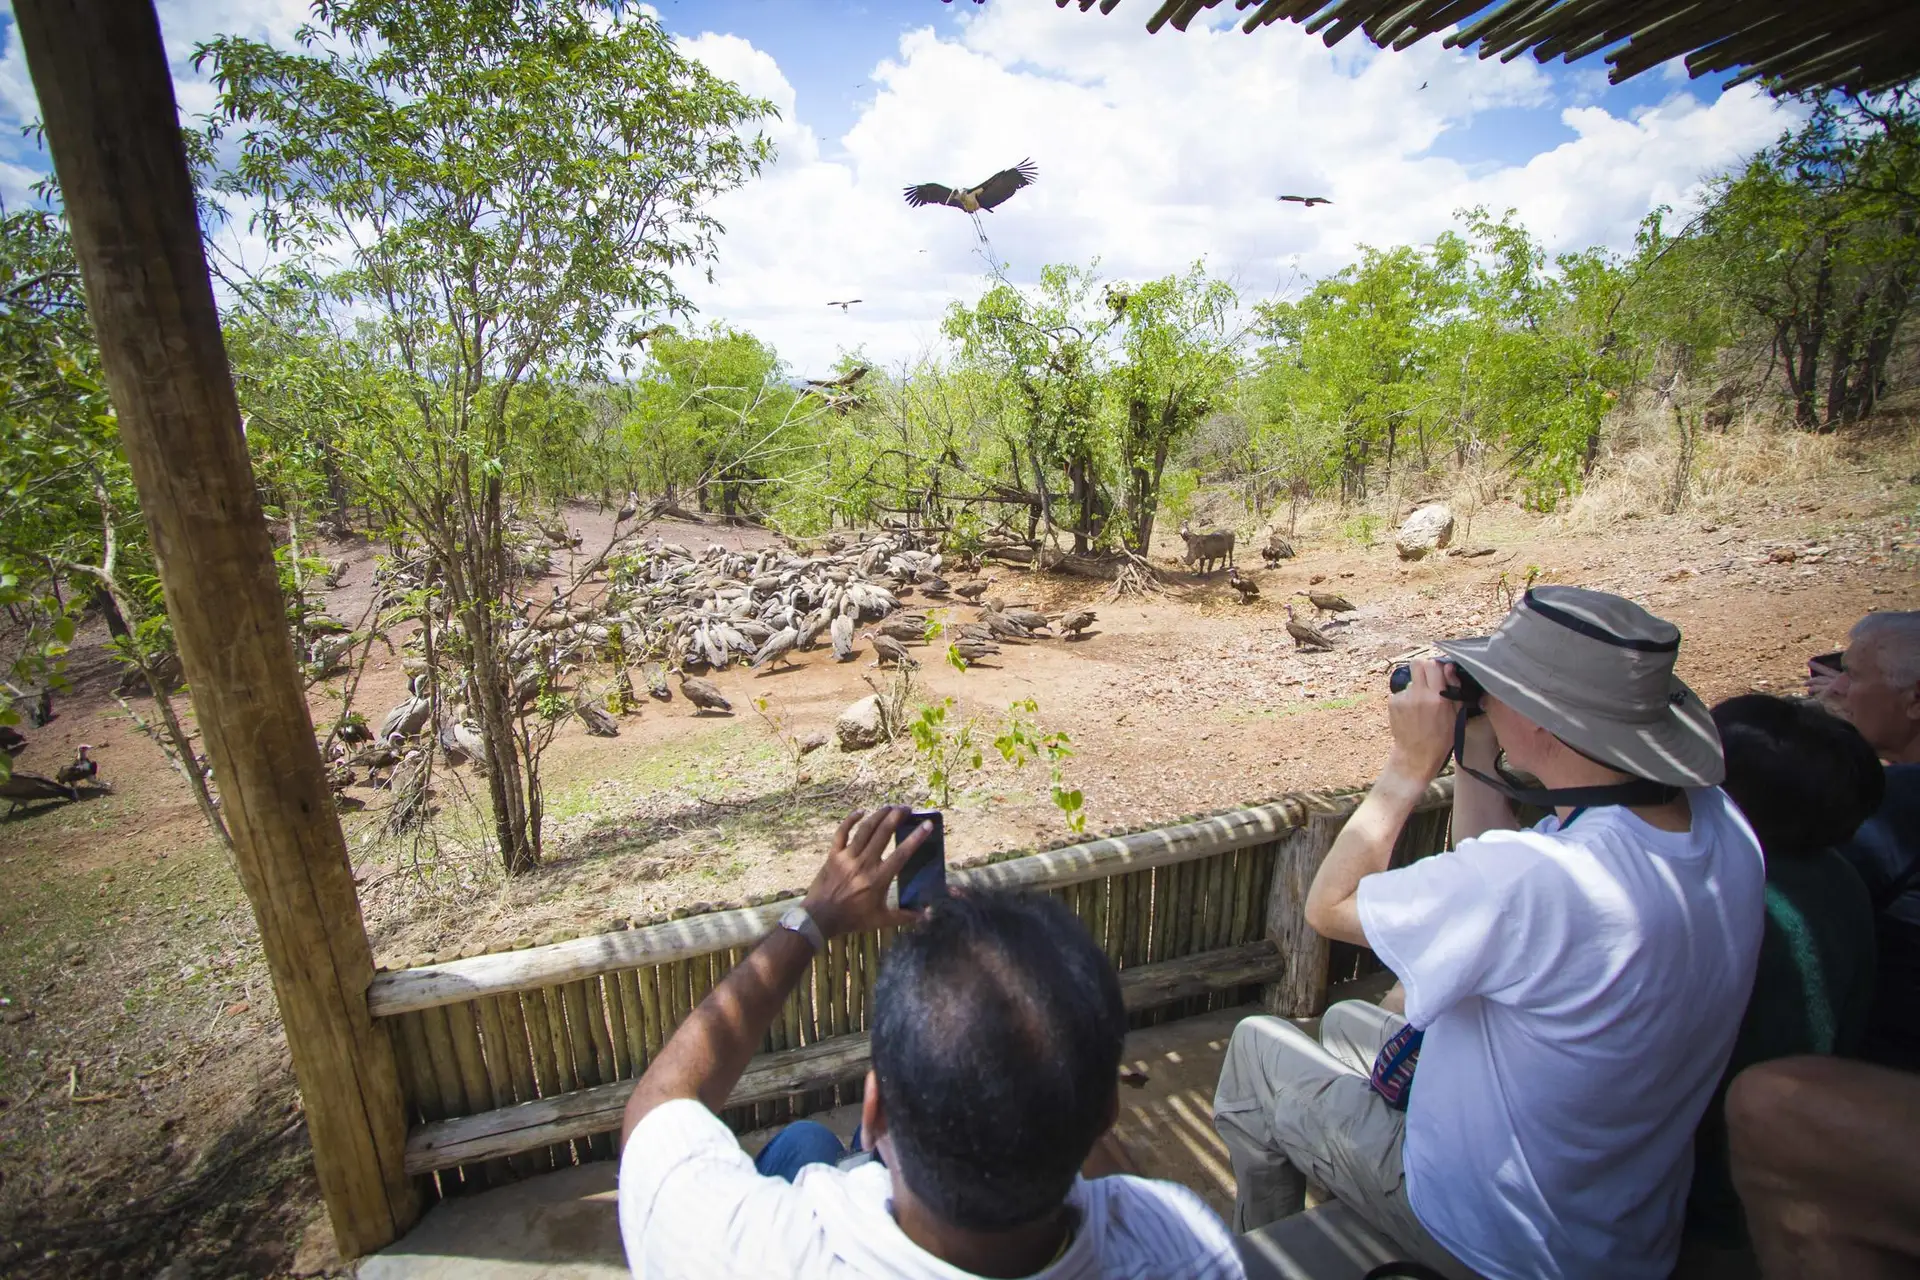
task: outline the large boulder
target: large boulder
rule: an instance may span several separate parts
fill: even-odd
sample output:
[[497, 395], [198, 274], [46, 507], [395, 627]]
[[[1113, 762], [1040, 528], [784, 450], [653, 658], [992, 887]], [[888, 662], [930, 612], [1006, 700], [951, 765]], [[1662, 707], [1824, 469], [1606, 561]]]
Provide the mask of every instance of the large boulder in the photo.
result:
[[841, 713], [836, 722], [835, 730], [841, 749], [845, 751], [856, 751], [876, 746], [884, 737], [884, 721], [879, 699], [876, 695], [869, 695], [852, 704]]
[[1397, 535], [1396, 544], [1399, 556], [1404, 560], [1418, 560], [1434, 550], [1446, 547], [1451, 540], [1455, 524], [1454, 515], [1445, 503], [1436, 502], [1419, 507], [1408, 516]]

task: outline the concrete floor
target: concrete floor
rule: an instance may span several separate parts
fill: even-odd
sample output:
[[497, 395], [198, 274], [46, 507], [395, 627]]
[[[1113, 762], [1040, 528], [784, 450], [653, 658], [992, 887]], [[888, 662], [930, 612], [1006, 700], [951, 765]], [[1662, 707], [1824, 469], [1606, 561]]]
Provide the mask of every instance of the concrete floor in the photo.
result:
[[[616, 1224], [615, 1162], [605, 1161], [576, 1167], [470, 1197], [441, 1202], [404, 1239], [359, 1265], [359, 1280], [610, 1280], [628, 1275]], [[1250, 1005], [1142, 1030], [1129, 1036], [1123, 1061], [1149, 1077], [1140, 1089], [1123, 1087], [1118, 1133], [1146, 1175], [1183, 1183], [1205, 1198], [1224, 1217], [1232, 1211], [1233, 1181], [1227, 1153], [1210, 1124], [1212, 1094], [1228, 1039], [1238, 1020], [1257, 1010]], [[847, 1106], [816, 1117], [846, 1140], [858, 1120], [858, 1107]], [[754, 1151], [769, 1134], [755, 1134], [742, 1141]]]

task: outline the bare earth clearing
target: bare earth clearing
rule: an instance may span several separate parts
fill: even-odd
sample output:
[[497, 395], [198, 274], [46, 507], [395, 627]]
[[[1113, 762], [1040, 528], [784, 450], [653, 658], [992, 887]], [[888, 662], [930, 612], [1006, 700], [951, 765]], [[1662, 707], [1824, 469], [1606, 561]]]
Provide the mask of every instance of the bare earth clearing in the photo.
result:
[[[1900, 455], [1856, 460], [1818, 485], [1732, 510], [1623, 517], [1596, 534], [1504, 506], [1480, 514], [1470, 537], [1495, 555], [1400, 564], [1388, 541], [1365, 547], [1310, 523], [1297, 559], [1256, 574], [1263, 596], [1243, 607], [1218, 574], [1204, 581], [1172, 570], [1172, 547], [1155, 547], [1170, 584], [1160, 598], [1101, 604], [1103, 584], [997, 568], [997, 593], [1047, 612], [1091, 602], [1101, 619], [1080, 642], [1038, 641], [960, 674], [940, 661], [944, 642], [925, 648], [917, 700], [949, 697], [991, 737], [1014, 699], [1035, 698], [1042, 727], [1072, 735], [1068, 780], [1085, 791], [1090, 831], [1143, 825], [1300, 789], [1366, 783], [1383, 755], [1387, 660], [1434, 637], [1485, 631], [1505, 609], [1500, 588], [1528, 575], [1624, 592], [1678, 623], [1686, 636], [1681, 671], [1705, 698], [1797, 687], [1806, 655], [1840, 646], [1851, 621], [1871, 609], [1920, 607], [1914, 496]], [[99, 636], [82, 635], [75, 692], [18, 761], [22, 769], [50, 773], [91, 742], [114, 795], [1, 823], [0, 1005], [0, 1268], [11, 1274], [143, 1276], [178, 1258], [171, 1276], [316, 1271], [330, 1260], [284, 1048], [245, 902], [176, 776], [115, 704]], [[849, 755], [831, 745], [796, 762], [781, 741], [825, 730], [873, 674], [865, 648], [856, 662], [836, 666], [823, 646], [792, 671], [720, 674], [734, 717], [698, 717], [680, 697], [622, 720], [618, 739], [596, 739], [569, 722], [546, 755], [547, 865], [508, 885], [481, 843], [483, 791], [465, 768], [436, 767], [434, 840], [377, 840], [386, 792], [355, 786], [367, 809], [344, 816], [376, 956], [388, 966], [449, 952], [803, 885], [833, 824], [848, 808], [923, 794], [907, 743]], [[987, 769], [961, 777], [948, 832], [955, 858], [1066, 838], [1040, 766], [1016, 774], [989, 751]], [[1295, 653], [1281, 605], [1317, 575], [1358, 604], [1330, 653]], [[405, 692], [398, 656], [377, 649], [356, 704], [375, 718]], [[320, 548], [355, 560], [330, 608], [351, 625], [367, 604], [374, 548]], [[661, 525], [669, 541], [752, 543], [761, 532]], [[590, 549], [605, 542], [610, 516], [582, 507], [569, 515]], [[338, 714], [337, 698], [314, 689], [316, 722]], [[780, 733], [751, 709], [764, 696]]]

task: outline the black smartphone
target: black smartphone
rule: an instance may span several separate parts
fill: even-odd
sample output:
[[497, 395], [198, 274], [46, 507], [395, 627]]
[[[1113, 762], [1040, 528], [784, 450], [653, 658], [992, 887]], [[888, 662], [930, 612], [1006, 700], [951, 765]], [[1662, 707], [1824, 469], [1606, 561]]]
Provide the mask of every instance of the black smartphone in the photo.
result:
[[920, 911], [947, 895], [943, 813], [936, 809], [914, 809], [901, 821], [895, 831], [896, 847], [924, 825], [931, 824], [931, 832], [910, 857], [898, 876], [898, 904], [902, 910]]
[[1834, 652], [1818, 655], [1808, 659], [1810, 667], [1818, 667], [1834, 673], [1844, 672], [1844, 651], [1834, 651]]

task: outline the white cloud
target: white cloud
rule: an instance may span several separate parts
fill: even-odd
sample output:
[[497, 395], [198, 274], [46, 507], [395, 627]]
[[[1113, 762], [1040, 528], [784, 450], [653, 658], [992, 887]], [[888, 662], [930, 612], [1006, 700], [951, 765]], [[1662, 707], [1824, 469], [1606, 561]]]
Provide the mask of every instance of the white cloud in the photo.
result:
[[[971, 184], [1027, 156], [1039, 164], [1040, 181], [982, 220], [1013, 279], [1030, 281], [1047, 262], [1100, 260], [1105, 275], [1138, 278], [1174, 272], [1200, 256], [1256, 295], [1299, 270], [1314, 276], [1349, 262], [1357, 245], [1429, 241], [1463, 207], [1511, 208], [1554, 249], [1629, 245], [1637, 220], [1658, 203], [1684, 204], [1700, 178], [1772, 139], [1786, 117], [1765, 95], [1742, 89], [1704, 106], [1683, 91], [1630, 119], [1556, 102], [1554, 84], [1535, 63], [1480, 61], [1428, 41], [1400, 54], [1378, 53], [1358, 37], [1331, 51], [1286, 23], [1245, 37], [1226, 19], [1152, 37], [1122, 14], [1106, 20], [1039, 0], [1005, 0], [974, 13], [957, 37], [917, 29], [868, 76], [878, 91], [837, 147], [823, 148], [805, 123], [808, 107], [768, 56], [736, 36], [701, 35], [686, 46], [715, 69], [779, 104], [784, 118], [770, 129], [783, 157], [763, 178], [715, 203], [727, 228], [713, 282], [687, 282], [704, 315], [756, 331], [805, 373], [823, 370], [841, 348], [896, 361], [932, 345], [948, 302], [978, 296], [985, 267], [966, 217], [953, 209], [906, 209], [900, 189], [921, 180]], [[1520, 164], [1467, 164], [1431, 154], [1434, 144], [1484, 111], [1502, 107], [1554, 112], [1575, 137]], [[1327, 194], [1335, 203], [1308, 211], [1274, 201], [1279, 193]], [[867, 300], [846, 317], [824, 303], [849, 295]], [[1567, 100], [1591, 101], [1591, 87], [1573, 81]]]
[[[916, 29], [865, 76], [873, 95], [843, 138], [821, 140], [777, 61], [738, 33], [695, 34], [683, 47], [781, 112], [765, 126], [781, 157], [760, 179], [714, 203], [727, 230], [711, 284], [691, 274], [684, 284], [704, 314], [761, 334], [801, 372], [821, 372], [843, 348], [894, 361], [935, 346], [946, 305], [979, 295], [987, 262], [966, 216], [949, 208], [907, 209], [901, 188], [923, 180], [970, 184], [1026, 157], [1039, 165], [1039, 182], [984, 219], [993, 253], [1016, 281], [1032, 280], [1047, 262], [1100, 260], [1104, 274], [1139, 279], [1178, 270], [1201, 256], [1252, 296], [1344, 266], [1358, 245], [1429, 241], [1463, 207], [1511, 208], [1554, 249], [1629, 244], [1636, 221], [1656, 203], [1685, 204], [1700, 178], [1771, 140], [1788, 118], [1770, 99], [1749, 88], [1702, 105], [1671, 80], [1672, 98], [1623, 118], [1593, 104], [1600, 72], [1553, 81], [1532, 61], [1480, 61], [1428, 40], [1400, 54], [1379, 53], [1358, 36], [1331, 50], [1288, 23], [1243, 36], [1230, 13], [1150, 37], [1126, 10], [1108, 19], [1041, 0], [1002, 0], [965, 13], [958, 34]], [[307, 0], [161, 0], [161, 17], [184, 114], [209, 110], [214, 90], [189, 64], [194, 43], [224, 31], [289, 42], [310, 13]], [[1486, 110], [1551, 111], [1573, 137], [1524, 161], [1465, 163], [1433, 151]], [[9, 31], [0, 63], [0, 126], [24, 124], [37, 114], [16, 35]], [[241, 214], [222, 234], [249, 262], [265, 256]], [[16, 204], [31, 172], [0, 162], [0, 195]], [[1310, 210], [1275, 202], [1281, 192], [1329, 195], [1334, 204]], [[845, 316], [827, 300], [864, 298]]]

